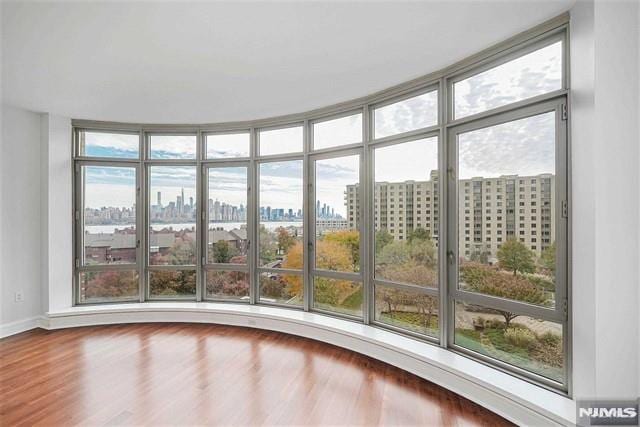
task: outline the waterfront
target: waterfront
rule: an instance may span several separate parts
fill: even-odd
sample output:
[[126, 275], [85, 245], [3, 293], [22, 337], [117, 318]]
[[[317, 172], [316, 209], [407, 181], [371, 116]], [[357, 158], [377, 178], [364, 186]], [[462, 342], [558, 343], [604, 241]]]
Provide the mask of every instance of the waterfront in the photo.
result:
[[[84, 229], [92, 234], [106, 233], [111, 234], [117, 229], [121, 230], [131, 226], [132, 225], [120, 224], [115, 225], [111, 224], [109, 225], [86, 225]], [[302, 227], [302, 220], [298, 221], [276, 221], [260, 222], [260, 225], [264, 225], [267, 230], [274, 230], [279, 227]], [[151, 224], [151, 228], [157, 231], [166, 228], [172, 228], [177, 231], [178, 230], [188, 229], [195, 227], [195, 223], [192, 222], [188, 223], [159, 223]], [[246, 222], [210, 222], [209, 225], [210, 229], [217, 228], [221, 228], [227, 231], [235, 229], [239, 229], [246, 226]]]

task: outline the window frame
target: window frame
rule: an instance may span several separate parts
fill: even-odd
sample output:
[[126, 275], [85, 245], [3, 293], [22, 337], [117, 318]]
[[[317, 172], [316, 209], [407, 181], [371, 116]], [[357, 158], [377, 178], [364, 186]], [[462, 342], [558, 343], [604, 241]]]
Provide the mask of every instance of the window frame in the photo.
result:
[[[442, 226], [444, 214], [443, 193], [444, 180], [439, 173], [438, 182], [439, 217], [438, 222], [438, 244], [437, 249], [438, 259], [437, 280], [438, 286], [434, 288], [376, 278], [375, 273], [376, 262], [375, 257], [375, 218], [369, 221], [371, 225], [367, 231], [369, 241], [374, 248], [369, 247], [368, 259], [369, 269], [369, 281], [371, 285], [371, 294], [369, 300], [370, 323], [382, 328], [387, 328], [397, 332], [400, 328], [375, 319], [375, 304], [376, 286], [383, 286], [417, 293], [434, 297], [440, 299], [443, 292], [444, 277], [441, 266], [442, 262], [444, 245], [440, 244], [442, 240], [444, 230]], [[426, 128], [417, 131], [407, 132], [373, 141], [367, 147], [369, 154], [368, 171], [370, 185], [368, 190], [370, 203], [368, 210], [375, 213], [375, 155], [376, 149], [399, 145], [424, 139], [436, 138], [438, 149], [438, 171], [443, 170], [441, 166], [442, 158], [442, 150], [444, 146], [441, 135], [441, 131], [438, 124], [438, 129]], [[438, 337], [402, 329], [402, 333], [438, 344], [442, 342], [443, 322], [442, 305], [440, 301], [438, 309]], [[372, 116], [371, 124], [374, 125]], [[374, 114], [373, 108], [370, 114]]]
[[[364, 159], [364, 148], [359, 146], [354, 148], [335, 147], [331, 150], [323, 150], [309, 155], [308, 169], [309, 173], [308, 179], [309, 183], [307, 192], [309, 197], [307, 208], [310, 216], [309, 225], [309, 233], [306, 238], [308, 249], [308, 256], [305, 261], [309, 266], [309, 284], [308, 289], [311, 300], [310, 311], [317, 312], [324, 314], [362, 321], [366, 311], [365, 304], [367, 304], [365, 275], [365, 249], [366, 245], [365, 220], [364, 208], [357, 229], [359, 233], [359, 245], [360, 263], [358, 272], [347, 272], [318, 269], [316, 265], [316, 250], [317, 246], [316, 225], [316, 199], [317, 195], [316, 168], [316, 162], [326, 160], [337, 159], [345, 157], [358, 156], [359, 168], [358, 172], [359, 186], [358, 195], [362, 207], [368, 206], [366, 202], [366, 177]], [[360, 283], [363, 289], [363, 300], [362, 307], [363, 317], [335, 312], [315, 307], [314, 282], [316, 277], [355, 282]]]
[[[568, 15], [562, 15], [439, 71], [362, 98], [307, 112], [279, 117], [241, 122], [197, 125], [161, 125], [113, 123], [74, 119], [72, 136], [73, 240], [73, 305], [111, 304], [116, 301], [79, 302], [79, 275], [84, 267], [76, 264], [82, 255], [82, 221], [78, 220], [82, 203], [81, 181], [77, 176], [80, 164], [124, 164], [137, 167], [137, 215], [136, 222], [139, 244], [136, 266], [139, 280], [139, 298], [130, 302], [161, 301], [194, 301], [194, 298], [149, 298], [149, 244], [148, 235], [150, 196], [148, 175], [150, 165], [175, 166], [188, 165], [196, 167], [196, 197], [199, 203], [196, 218], [196, 266], [152, 266], [151, 270], [196, 270], [196, 301], [205, 301], [207, 265], [201, 258], [209, 225], [206, 221], [207, 200], [205, 176], [209, 167], [237, 162], [248, 162], [248, 268], [250, 281], [249, 304], [271, 305], [296, 310], [311, 311], [359, 322], [435, 344], [558, 393], [572, 396], [571, 361], [571, 271], [570, 220], [566, 218], [563, 232], [568, 238], [561, 244], [556, 237], [558, 271], [563, 270], [564, 284], [556, 288], [556, 293], [564, 292], [564, 303], [558, 297], [553, 313], [540, 308], [526, 313], [550, 315], [562, 324], [565, 382], [560, 384], [525, 370], [456, 346], [451, 332], [455, 329], [452, 301], [473, 298], [457, 289], [457, 281], [451, 281], [451, 264], [449, 234], [457, 225], [456, 210], [452, 208], [451, 185], [456, 169], [451, 169], [451, 136], [466, 125], [470, 127], [547, 103], [563, 101], [556, 113], [561, 115], [566, 129], [569, 118]], [[374, 279], [375, 254], [374, 171], [373, 156], [376, 148], [432, 136], [438, 137], [438, 217], [438, 289], [408, 286], [438, 297], [439, 336], [434, 338], [375, 320], [375, 285], [400, 288], [408, 285]], [[360, 273], [321, 272], [322, 277], [355, 280], [363, 285], [363, 317], [357, 317], [315, 309], [313, 305], [314, 271], [309, 243], [315, 242], [315, 195], [308, 189], [316, 183], [312, 166], [315, 159], [337, 157], [352, 150], [360, 152], [360, 203], [363, 211], [360, 218]], [[258, 266], [259, 165], [263, 162], [277, 162], [302, 159], [303, 167], [303, 270], [269, 269]], [[519, 101], [458, 119], [453, 119], [453, 83], [519, 57], [558, 40], [562, 40], [562, 89]], [[437, 89], [437, 125], [375, 139], [375, 109], [429, 92]], [[137, 134], [139, 138], [139, 159], [80, 156], [78, 135], [83, 131]], [[312, 150], [313, 123], [346, 116], [362, 112], [363, 142]], [[303, 275], [303, 307], [260, 301], [260, 274], [265, 272]], [[196, 159], [150, 159], [148, 134], [196, 134]], [[241, 158], [206, 158], [206, 134], [250, 133], [250, 156]], [[302, 126], [302, 151], [261, 156], [259, 150], [260, 131]], [[556, 186], [565, 188], [563, 203], [556, 203], [556, 209], [568, 209], [570, 202], [570, 139], [565, 135], [563, 154], [556, 153], [556, 169], [564, 158], [562, 174], [556, 173]], [[238, 303], [238, 300], [215, 300], [221, 303]], [[483, 303], [495, 304], [493, 299], [481, 298]], [[563, 218], [556, 213], [556, 228]]]
[[[308, 212], [308, 207], [307, 202], [308, 198], [307, 169], [307, 163], [306, 159], [308, 155], [306, 147], [307, 143], [307, 139], [306, 135], [308, 127], [305, 122], [303, 133], [304, 138], [303, 143], [305, 149], [303, 153], [292, 156], [288, 154], [283, 157], [265, 156], [258, 158], [255, 163], [254, 176], [255, 187], [254, 200], [255, 231], [255, 241], [252, 252], [255, 262], [251, 264], [255, 266], [254, 290], [256, 303], [270, 306], [290, 308], [296, 310], [304, 310], [308, 303], [306, 280], [308, 265], [307, 258], [308, 260], [309, 245], [307, 244], [308, 226], [307, 216]], [[260, 198], [260, 168], [262, 164], [275, 163], [283, 163], [291, 161], [302, 161], [302, 187], [303, 199], [302, 204], [303, 224], [303, 268], [300, 270], [293, 269], [264, 267], [261, 265], [260, 254], [259, 230], [261, 223], [259, 210], [261, 205]], [[264, 273], [275, 273], [297, 275], [303, 276], [303, 304], [299, 306], [289, 305], [277, 302], [263, 301], [261, 297], [260, 275]]]
[[[249, 301], [236, 298], [222, 298], [208, 297], [206, 289], [207, 283], [207, 273], [211, 271], [230, 272], [239, 272], [246, 273], [249, 277], [250, 282], [249, 293], [251, 293], [251, 274], [250, 267], [253, 263], [252, 249], [251, 251], [252, 242], [249, 236], [249, 231], [254, 211], [251, 201], [251, 193], [252, 171], [250, 161], [236, 158], [229, 158], [225, 160], [217, 159], [204, 163], [201, 166], [203, 179], [201, 180], [203, 188], [201, 195], [206, 198], [201, 202], [202, 206], [199, 210], [202, 214], [204, 227], [202, 232], [197, 233], [199, 240], [202, 239], [201, 247], [202, 249], [200, 262], [202, 266], [202, 301], [218, 301], [244, 303], [249, 303]], [[247, 264], [219, 263], [209, 262], [208, 255], [208, 240], [210, 219], [208, 206], [209, 194], [209, 171], [212, 169], [223, 169], [226, 168], [246, 168], [247, 176], [246, 206], [247, 212], [246, 224], [247, 226]]]
[[[198, 190], [201, 186], [202, 177], [200, 172], [202, 155], [202, 133], [195, 129], [188, 129], [168, 130], [162, 129], [143, 132], [144, 152], [142, 163], [144, 174], [144, 182], [143, 189], [144, 199], [143, 210], [144, 236], [143, 240], [144, 244], [144, 278], [145, 282], [144, 291], [144, 301], [201, 301], [203, 284], [201, 271], [203, 270], [201, 256], [202, 251], [201, 240], [198, 236], [203, 225], [202, 216], [196, 213], [196, 263], [192, 265], [182, 265], [178, 266], [168, 265], [150, 265], [150, 224], [151, 182], [150, 175], [152, 167], [191, 166], [195, 168], [195, 175], [196, 179], [195, 186], [197, 207], [202, 210], [201, 201], [202, 193]], [[188, 296], [172, 296], [164, 297], [151, 295], [150, 277], [152, 271], [196, 271], [196, 293], [193, 298]], [[191, 135], [196, 135], [196, 157], [192, 159], [158, 159], [150, 157], [150, 137], [154, 135], [174, 135], [178, 136]]]
[[[564, 385], [568, 384], [569, 378], [570, 350], [569, 334], [567, 330], [569, 298], [568, 257], [568, 218], [563, 213], [563, 206], [568, 202], [568, 137], [567, 120], [563, 117], [567, 107], [566, 95], [561, 95], [547, 100], [537, 101], [501, 112], [488, 112], [479, 118], [448, 128], [447, 158], [448, 162], [447, 199], [448, 220], [455, 225], [447, 229], [448, 283], [448, 340], [450, 348], [488, 363], [494, 364], [554, 388], [563, 389], [563, 385], [544, 377], [455, 344], [455, 302], [464, 302], [517, 313], [537, 319], [545, 320], [561, 324], [563, 328], [563, 353]], [[460, 255], [458, 218], [460, 186], [457, 178], [458, 164], [458, 149], [457, 138], [460, 134], [503, 124], [550, 112], [555, 113], [555, 171], [556, 267], [555, 307], [549, 308], [474, 292], [459, 288], [459, 259]]]
[[143, 281], [140, 272], [143, 264], [141, 246], [141, 222], [140, 215], [136, 211], [136, 262], [125, 264], [111, 264], [85, 265], [84, 232], [85, 222], [84, 207], [84, 193], [82, 171], [84, 167], [107, 167], [130, 168], [135, 172], [136, 207], [140, 202], [140, 196], [141, 175], [138, 160], [101, 160], [87, 159], [83, 158], [75, 161], [73, 174], [74, 178], [74, 187], [73, 196], [75, 209], [74, 218], [74, 240], [73, 244], [74, 250], [74, 281], [77, 285], [73, 287], [73, 300], [76, 305], [85, 304], [109, 304], [115, 302], [110, 300], [89, 302], [82, 302], [80, 292], [80, 274], [87, 272], [126, 271], [136, 271], [138, 275], [138, 291], [139, 295], [137, 299], [115, 300], [119, 302], [140, 302], [143, 286]]
[[[484, 58], [452, 74], [446, 78], [447, 84], [447, 97], [446, 101], [447, 125], [451, 125], [468, 122], [488, 115], [507, 111], [561, 95], [565, 93], [569, 87], [568, 34], [565, 27], [560, 27], [539, 35], [523, 43], [508, 47], [502, 51]], [[557, 90], [527, 98], [459, 118], [455, 118], [455, 83], [459, 82], [505, 64], [541, 49], [556, 43], [561, 42], [562, 53], [561, 64], [561, 88]]]

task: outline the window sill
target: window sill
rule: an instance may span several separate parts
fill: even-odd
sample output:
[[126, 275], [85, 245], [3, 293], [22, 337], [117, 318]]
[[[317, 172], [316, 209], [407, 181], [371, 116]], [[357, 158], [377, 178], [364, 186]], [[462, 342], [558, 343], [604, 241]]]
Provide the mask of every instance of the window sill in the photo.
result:
[[440, 347], [370, 326], [318, 314], [272, 307], [227, 303], [149, 302], [141, 303], [82, 306], [47, 313], [42, 326], [49, 329], [120, 323], [157, 322], [188, 322], [221, 324], [250, 327], [273, 330], [314, 339], [356, 351], [413, 373], [469, 399], [520, 425], [573, 425], [575, 421], [575, 403], [570, 399]]

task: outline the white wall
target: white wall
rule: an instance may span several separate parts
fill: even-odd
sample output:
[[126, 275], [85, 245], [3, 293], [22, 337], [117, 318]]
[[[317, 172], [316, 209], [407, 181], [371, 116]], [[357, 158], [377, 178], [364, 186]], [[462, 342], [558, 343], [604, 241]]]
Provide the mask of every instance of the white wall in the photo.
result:
[[595, 93], [596, 119], [595, 123], [596, 157], [599, 171], [596, 182], [596, 313], [596, 385], [598, 397], [607, 398], [638, 396], [638, 289], [638, 266], [639, 258], [637, 233], [638, 227], [638, 192], [628, 190], [638, 188], [638, 28], [638, 2], [610, 2], [598, 1], [595, 5]]
[[[595, 372], [595, 235], [594, 231], [595, 211], [595, 199], [593, 191], [595, 184], [595, 159], [594, 116], [595, 112], [594, 75], [594, 9], [593, 2], [583, 1], [577, 3], [571, 11], [570, 33], [571, 75], [571, 129], [571, 201], [572, 281], [573, 372]], [[573, 383], [574, 395], [579, 398], [591, 398], [595, 396], [595, 377], [591, 375], [573, 375]]]
[[72, 177], [71, 128], [71, 119], [44, 113], [41, 118], [42, 135], [40, 143], [42, 179], [41, 184], [41, 221], [44, 239], [41, 249], [41, 259], [43, 270], [41, 279], [43, 296], [42, 307], [43, 314], [51, 310], [69, 308], [72, 304]]
[[[0, 270], [2, 289], [0, 325], [30, 318], [42, 314], [41, 305], [40, 266], [40, 246], [42, 241], [40, 229], [40, 153], [39, 149], [40, 135], [40, 114], [4, 105], [2, 105], [2, 145], [0, 153], [1, 197], [0, 204], [2, 208], [0, 240]], [[15, 292], [21, 291], [24, 296], [24, 302], [15, 302]]]
[[572, 87], [573, 247], [573, 273], [574, 389], [576, 397], [619, 398], [636, 398], [639, 390], [639, 278], [638, 265], [640, 258], [638, 232], [639, 225], [638, 124], [639, 111], [638, 96], [639, 14], [637, 1], [582, 1], [572, 9]]

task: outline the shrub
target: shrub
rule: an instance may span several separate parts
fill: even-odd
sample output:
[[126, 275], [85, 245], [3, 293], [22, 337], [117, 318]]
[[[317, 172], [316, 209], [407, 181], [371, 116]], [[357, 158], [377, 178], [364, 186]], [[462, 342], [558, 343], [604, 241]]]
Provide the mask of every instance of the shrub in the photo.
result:
[[514, 346], [524, 348], [529, 348], [533, 346], [536, 341], [536, 337], [534, 333], [528, 329], [524, 328], [512, 328], [505, 329], [504, 333], [504, 337], [507, 342]]
[[538, 336], [538, 338], [539, 342], [543, 345], [550, 346], [557, 346], [561, 344], [561, 336], [549, 331], [546, 332]]
[[563, 367], [563, 355], [561, 337], [551, 332], [546, 332], [538, 337], [539, 341], [531, 353], [533, 358], [543, 363], [556, 367]]
[[555, 291], [555, 285], [553, 281], [549, 279], [539, 276], [531, 274], [524, 274], [523, 276], [530, 282], [538, 287], [551, 292]]

